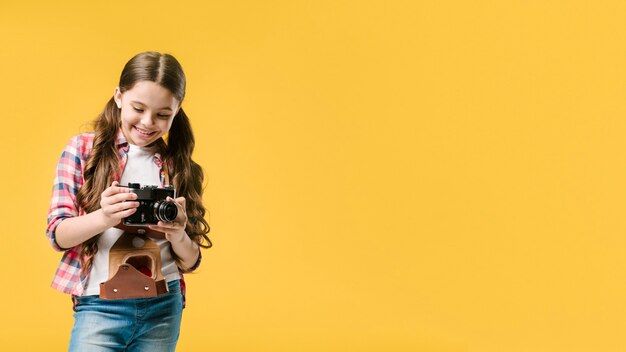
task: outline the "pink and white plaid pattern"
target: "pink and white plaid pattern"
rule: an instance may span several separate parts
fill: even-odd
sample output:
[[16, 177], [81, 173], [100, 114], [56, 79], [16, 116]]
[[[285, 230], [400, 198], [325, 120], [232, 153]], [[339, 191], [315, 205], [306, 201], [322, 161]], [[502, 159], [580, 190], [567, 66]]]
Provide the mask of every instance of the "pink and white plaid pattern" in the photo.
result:
[[[83, 215], [85, 211], [76, 205], [76, 196], [80, 187], [84, 184], [83, 174], [86, 161], [93, 147], [94, 133], [83, 133], [74, 137], [68, 142], [58, 162], [57, 166], [48, 218], [48, 223], [46, 234], [52, 246], [55, 250], [64, 252], [51, 286], [62, 292], [80, 296], [85, 288], [88, 272], [84, 277], [80, 275], [80, 254], [81, 244], [69, 249], [61, 248], [56, 241], [55, 234], [56, 227], [66, 218]], [[127, 160], [128, 144], [120, 128], [116, 141], [121, 168], [113, 179], [120, 179]], [[161, 188], [166, 180], [165, 179], [161, 156], [155, 152], [154, 162], [161, 170]], [[187, 271], [193, 271], [200, 265], [201, 255], [194, 266]], [[181, 271], [181, 288], [185, 287], [183, 275]], [[186, 292], [183, 288], [183, 298]]]

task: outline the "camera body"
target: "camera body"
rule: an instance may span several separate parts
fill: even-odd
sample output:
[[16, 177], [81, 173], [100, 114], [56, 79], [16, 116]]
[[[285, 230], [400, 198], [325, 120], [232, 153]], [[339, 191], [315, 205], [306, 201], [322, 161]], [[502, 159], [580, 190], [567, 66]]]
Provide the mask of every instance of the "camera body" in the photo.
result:
[[140, 203], [135, 213], [134, 213], [123, 220], [123, 224], [129, 226], [144, 226], [157, 224], [159, 221], [168, 222], [174, 221], [178, 214], [178, 210], [175, 203], [171, 201], [165, 201], [169, 195], [173, 200], [176, 196], [176, 191], [173, 186], [168, 186], [161, 188], [154, 186], [145, 186], [141, 187], [139, 183], [129, 183], [129, 187], [131, 192], [135, 193], [139, 197], [135, 200]]

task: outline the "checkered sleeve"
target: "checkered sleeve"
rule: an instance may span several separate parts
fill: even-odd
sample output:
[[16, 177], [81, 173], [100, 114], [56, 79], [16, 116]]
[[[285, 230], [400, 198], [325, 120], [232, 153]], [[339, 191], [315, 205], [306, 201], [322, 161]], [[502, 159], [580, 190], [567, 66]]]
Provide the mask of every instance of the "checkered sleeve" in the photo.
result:
[[63, 251], [68, 250], [58, 245], [55, 232], [58, 225], [66, 218], [78, 216], [79, 212], [76, 201], [76, 196], [80, 187], [83, 182], [81, 166], [82, 162], [80, 154], [81, 134], [70, 140], [67, 144], [58, 161], [56, 171], [50, 206], [48, 214], [47, 223], [46, 235], [54, 249], [58, 251]]
[[200, 249], [199, 253], [198, 258], [192, 267], [189, 268], [184, 271], [184, 272], [189, 273], [194, 271], [200, 266], [202, 259], [202, 252]]

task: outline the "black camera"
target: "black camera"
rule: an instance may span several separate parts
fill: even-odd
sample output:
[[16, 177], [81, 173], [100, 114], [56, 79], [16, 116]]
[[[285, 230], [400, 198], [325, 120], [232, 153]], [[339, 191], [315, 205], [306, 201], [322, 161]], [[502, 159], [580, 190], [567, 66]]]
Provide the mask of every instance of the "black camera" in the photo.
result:
[[123, 220], [124, 225], [135, 226], [143, 226], [156, 224], [160, 221], [167, 222], [171, 222], [175, 220], [178, 214], [177, 205], [172, 201], [166, 201], [167, 197], [175, 198], [176, 192], [172, 185], [164, 188], [159, 188], [156, 186], [146, 186], [140, 187], [140, 183], [129, 183], [129, 187], [131, 192], [135, 193], [139, 197], [135, 200], [140, 203], [135, 213], [134, 213]]

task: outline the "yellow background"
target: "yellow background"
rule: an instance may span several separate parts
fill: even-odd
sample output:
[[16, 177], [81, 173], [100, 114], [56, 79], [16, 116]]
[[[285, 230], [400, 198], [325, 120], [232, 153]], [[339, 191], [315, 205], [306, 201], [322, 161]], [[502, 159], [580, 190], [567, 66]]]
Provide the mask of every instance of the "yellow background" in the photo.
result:
[[125, 61], [142, 50], [174, 53], [188, 73], [187, 109], [197, 140], [195, 158], [207, 172], [205, 197], [215, 248], [205, 251], [202, 269], [188, 277], [188, 298], [178, 350], [184, 351], [626, 351], [626, 226], [624, 219], [626, 204], [626, 83], [626, 4], [622, 1], [321, 1], [108, 1], [95, 5], [83, 1], [39, 2], [3, 1], [0, 5], [1, 196], [0, 289], [2, 350], [65, 351], [73, 321], [70, 297], [48, 288], [61, 255], [51, 249], [44, 235], [55, 164], [69, 138], [87, 127], [112, 94]]

